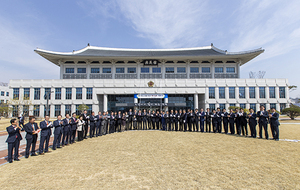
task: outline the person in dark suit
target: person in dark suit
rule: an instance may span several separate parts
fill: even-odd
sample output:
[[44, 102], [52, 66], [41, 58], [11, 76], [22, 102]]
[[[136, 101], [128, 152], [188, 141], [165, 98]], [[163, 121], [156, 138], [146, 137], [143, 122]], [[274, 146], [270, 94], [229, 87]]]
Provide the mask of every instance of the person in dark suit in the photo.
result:
[[178, 123], [180, 119], [180, 115], [177, 110], [175, 110], [174, 119], [175, 127], [175, 131], [178, 131]]
[[89, 115], [90, 125], [90, 138], [94, 137], [95, 133], [95, 130], [97, 119], [93, 110], [90, 116]]
[[199, 125], [200, 117], [199, 113], [200, 115], [200, 113], [196, 107], [194, 114], [195, 114], [195, 128], [197, 132], [200, 131]]
[[183, 118], [183, 114], [181, 109], [180, 109], [178, 114], [179, 118], [179, 131], [183, 131], [184, 127]]
[[230, 109], [230, 112], [228, 116], [229, 117], [230, 131], [230, 132], [232, 135], [235, 134], [235, 130], [234, 126], [235, 120], [236, 115], [235, 114], [233, 111], [233, 109]]
[[249, 109], [250, 113], [248, 114], [249, 122], [249, 126], [251, 134], [251, 137], [256, 138], [256, 130], [257, 122], [256, 118], [257, 118], [256, 114], [255, 114], [253, 109], [251, 108]]
[[147, 113], [147, 125], [146, 129], [150, 130], [151, 128], [152, 130], [151, 114], [151, 110], [149, 109]]
[[238, 135], [241, 135], [240, 120], [240, 116], [238, 108], [236, 108], [235, 111], [235, 117], [236, 131]]
[[156, 123], [156, 126], [157, 130], [160, 130], [160, 124], [161, 116], [158, 110], [156, 113], [156, 121], [155, 119]]
[[143, 124], [143, 128], [141, 129], [146, 130], [147, 128], [147, 113], [145, 109], [144, 110], [144, 111], [142, 115], [143, 117], [142, 118]]
[[207, 108], [206, 111], [205, 115], [205, 119], [206, 125], [205, 123], [206, 127], [206, 132], [209, 132], [210, 134], [211, 130], [211, 117], [212, 113], [211, 113], [209, 108]]
[[130, 125], [129, 116], [128, 112], [125, 112], [126, 121], [126, 125], [125, 129], [126, 131], [129, 130], [129, 125], [130, 127], [129, 123]]
[[48, 151], [50, 137], [52, 133], [51, 128], [53, 128], [53, 126], [52, 122], [49, 121], [49, 116], [45, 116], [45, 120], [41, 122], [40, 123], [41, 133], [40, 137], [39, 154], [42, 155], [45, 153], [51, 152], [52, 151]]
[[96, 137], [101, 136], [102, 136], [101, 126], [102, 120], [102, 115], [100, 111], [99, 110], [97, 117], [96, 115], [97, 120], [96, 125]]
[[102, 131], [101, 135], [106, 135], [107, 129], [106, 127], [108, 122], [108, 119], [105, 111], [103, 111], [102, 119], [101, 126], [101, 133]]
[[247, 137], [248, 136], [247, 121], [247, 115], [244, 111], [242, 107], [240, 110], [240, 123], [242, 134], [242, 135]]
[[[170, 115], [168, 111], [161, 116], [164, 117], [165, 129], [166, 131], [170, 131], [171, 130]], [[162, 124], [163, 122], [163, 117], [162, 119]]]
[[22, 140], [22, 136], [21, 136], [20, 132], [22, 129], [18, 124], [16, 119], [12, 119], [11, 121], [10, 119], [11, 126], [7, 127], [6, 129], [8, 133], [8, 136], [6, 141], [8, 144], [8, 162], [10, 163], [14, 162], [12, 161], [13, 157], [13, 148], [14, 150], [14, 161], [20, 161], [18, 157], [19, 157], [19, 149], [20, 141]]
[[175, 115], [173, 110], [171, 110], [169, 114], [170, 122], [169, 120], [170, 125], [169, 129], [171, 130], [169, 131], [174, 131], [175, 129]]
[[75, 111], [72, 115], [70, 126], [71, 125], [70, 143], [72, 143], [70, 144], [75, 143], [75, 139], [77, 128], [78, 118], [77, 120], [76, 115]]
[[63, 116], [59, 115], [57, 116], [57, 120], [53, 122], [53, 125], [55, 129], [54, 130], [54, 139], [52, 149], [55, 150], [57, 149], [55, 148], [61, 148], [60, 144], [61, 140], [61, 138], [63, 131], [63, 124], [62, 117]]
[[65, 117], [67, 118], [63, 119], [63, 135], [62, 142], [62, 146], [68, 145], [69, 144], [69, 140], [70, 132], [71, 124], [70, 126], [71, 120], [69, 114], [66, 114]]
[[121, 132], [122, 124], [122, 114], [120, 110], [118, 113], [118, 115], [116, 115], [116, 121], [117, 119], [116, 124], [116, 130], [117, 132]]
[[166, 121], [169, 116], [166, 115], [164, 111], [162, 111], [161, 116], [161, 118], [162, 130], [166, 131], [167, 130], [166, 127]]
[[152, 127], [153, 130], [157, 129], [155, 127], [156, 115], [154, 110], [153, 110], [150, 117], [151, 117]]
[[270, 122], [271, 129], [273, 138], [274, 140], [279, 141], [279, 126], [280, 124], [278, 120], [279, 118], [279, 114], [277, 113], [275, 108], [271, 108], [271, 113], [269, 114]]
[[262, 138], [262, 128], [264, 128], [265, 133], [265, 137], [266, 139], [270, 138], [268, 136], [268, 126], [267, 128], [268, 122], [268, 113], [269, 112], [265, 111], [265, 107], [264, 106], [260, 106], [260, 111], [257, 112], [257, 117], [259, 117], [259, 122], [258, 120], [259, 126], [259, 138]]
[[217, 121], [218, 121], [217, 125], [217, 129], [216, 129], [218, 133], [221, 133], [222, 131], [222, 113], [220, 109], [221, 108], [217, 108], [217, 113], [218, 117]]
[[35, 124], [35, 118], [34, 116], [30, 116], [29, 119], [29, 123], [27, 123], [24, 127], [26, 134], [25, 138], [27, 142], [26, 145], [25, 154], [25, 158], [28, 158], [29, 156], [30, 147], [32, 146], [31, 151], [31, 156], [37, 156], [36, 152], [35, 154], [35, 149], [38, 136], [38, 132], [37, 132], [39, 128], [37, 124], [36, 122]]
[[132, 130], [132, 127], [133, 115], [132, 109], [130, 109], [128, 113], [128, 121], [129, 123], [128, 130]]
[[138, 125], [137, 129], [138, 127], [138, 130], [141, 130], [142, 128], [142, 122], [143, 116], [141, 111], [140, 109], [137, 115], [137, 119]]
[[109, 118], [109, 122], [110, 124], [109, 129], [109, 133], [113, 133], [117, 131], [115, 131], [116, 127], [116, 122], [115, 118], [116, 120], [114, 113], [115, 112], [111, 112], [111, 114]]
[[200, 123], [200, 131], [203, 132], [204, 132], [204, 125], [205, 117], [205, 113], [203, 109], [204, 108], [201, 108], [199, 113], [198, 114], [199, 119]]
[[219, 119], [218, 114], [215, 109], [214, 111], [213, 109], [212, 117], [211, 115], [212, 119], [213, 129], [214, 133], [217, 133], [218, 132], [217, 127], [218, 129], [218, 125]]
[[181, 115], [184, 128], [184, 132], [188, 131], [187, 130], [187, 123], [188, 125], [187, 121], [187, 117], [188, 113], [186, 113], [186, 110], [183, 110], [183, 111], [182, 115]]
[[82, 116], [84, 121], [85, 121], [84, 124], [84, 138], [87, 139], [88, 127], [88, 119], [87, 110], [84, 110], [82, 114], [80, 115]]
[[228, 122], [229, 124], [228, 111], [227, 113], [226, 109], [223, 109], [222, 115], [223, 121], [223, 126], [225, 134], [228, 134]]

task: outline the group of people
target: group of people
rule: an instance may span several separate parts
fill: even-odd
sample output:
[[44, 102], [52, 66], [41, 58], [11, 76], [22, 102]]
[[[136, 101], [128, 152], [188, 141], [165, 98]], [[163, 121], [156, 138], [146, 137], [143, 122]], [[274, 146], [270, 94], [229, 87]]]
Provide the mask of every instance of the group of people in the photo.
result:
[[84, 139], [96, 137], [117, 132], [123, 132], [126, 130], [155, 130], [193, 132], [212, 132], [217, 133], [234, 134], [248, 136], [248, 124], [251, 137], [257, 138], [257, 123], [259, 126], [259, 138], [262, 138], [262, 131], [264, 130], [266, 139], [269, 139], [268, 130], [268, 124], [270, 124], [273, 140], [279, 141], [279, 116], [275, 108], [271, 108], [270, 112], [266, 111], [264, 106], [260, 106], [260, 110], [256, 114], [253, 109], [249, 109], [249, 113], [245, 113], [243, 109], [237, 109], [227, 112], [226, 109], [220, 110], [220, 108], [210, 111], [209, 107], [205, 112], [203, 109], [188, 110], [162, 111], [154, 111], [138, 110], [121, 113], [121, 111], [117, 112], [99, 112], [96, 116], [94, 111], [88, 116], [86, 109], [79, 117], [74, 112], [72, 115], [66, 114], [64, 120], [60, 114], [53, 123], [49, 121], [49, 116], [45, 116], [45, 120], [41, 122], [39, 126], [35, 121], [35, 116], [29, 116], [29, 122], [21, 127], [16, 119], [11, 119], [11, 126], [7, 127], [7, 131], [9, 135], [6, 142], [8, 143], [8, 162], [12, 163], [12, 152], [15, 147], [14, 161], [19, 161], [18, 156], [18, 150], [21, 139], [22, 141], [21, 130], [26, 132], [25, 138], [27, 141], [25, 153], [25, 158], [32, 156], [37, 156], [35, 148], [39, 132], [40, 134], [40, 143], [38, 153], [42, 155], [49, 152], [49, 141], [52, 134], [52, 128], [54, 128], [54, 137], [52, 149], [55, 150], [74, 143], [77, 132], [77, 140], [81, 141]]

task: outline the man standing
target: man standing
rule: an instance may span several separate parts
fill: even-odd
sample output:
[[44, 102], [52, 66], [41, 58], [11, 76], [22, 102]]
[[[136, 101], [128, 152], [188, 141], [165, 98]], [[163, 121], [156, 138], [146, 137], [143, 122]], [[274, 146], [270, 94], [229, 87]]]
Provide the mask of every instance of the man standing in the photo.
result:
[[260, 111], [257, 112], [257, 117], [259, 117], [259, 122], [258, 120], [259, 126], [259, 138], [262, 138], [262, 128], [264, 128], [265, 134], [265, 138], [268, 139], [268, 128], [267, 126], [268, 122], [267, 118], [268, 120], [268, 113], [269, 112], [265, 111], [265, 107], [264, 106], [260, 106]]
[[77, 127], [78, 120], [76, 118], [76, 113], [73, 113], [72, 116], [70, 126], [71, 124], [71, 128], [70, 141], [71, 145], [73, 143], [75, 143], [75, 139]]
[[143, 127], [142, 129], [145, 130], [147, 129], [147, 113], [145, 109], [144, 110], [144, 111], [142, 115]]
[[210, 134], [211, 130], [211, 117], [212, 113], [211, 113], [209, 108], [205, 109], [207, 110], [205, 114], [206, 128], [206, 132], [209, 132]]
[[236, 117], [234, 111], [233, 113], [233, 109], [230, 109], [230, 114], [228, 115], [229, 119], [230, 127], [230, 131], [232, 135], [235, 134], [235, 127], [234, 129], [235, 117]]
[[140, 109], [137, 116], [138, 127], [137, 125], [138, 130], [141, 130], [142, 126], [142, 119], [143, 117]]
[[129, 126], [128, 130], [131, 130], [132, 128], [133, 114], [132, 109], [130, 109], [128, 114], [128, 118]]
[[119, 111], [117, 116], [116, 117], [117, 122], [116, 129], [117, 132], [121, 132], [122, 122], [122, 116], [121, 111]]
[[199, 114], [198, 113], [200, 120], [200, 131], [203, 132], [204, 132], [204, 125], [205, 117], [205, 113], [203, 109], [204, 108], [201, 108]]
[[54, 132], [54, 139], [52, 149], [55, 150], [57, 149], [55, 148], [61, 148], [60, 146], [61, 138], [63, 130], [62, 126], [63, 126], [62, 116], [60, 115], [58, 115], [57, 118], [57, 120], [53, 122], [53, 126], [55, 127]]
[[162, 130], [164, 130], [165, 132], [166, 128], [166, 116], [164, 111], [163, 110], [161, 116]]
[[222, 118], [223, 116], [223, 126], [225, 134], [228, 134], [228, 121], [229, 123], [228, 113], [225, 108], [224, 110], [223, 108]]
[[70, 125], [71, 121], [69, 117], [70, 117], [69, 114], [66, 114], [65, 117], [66, 117], [63, 121], [63, 135], [62, 142], [62, 146], [67, 145], [68, 145], [69, 141], [70, 131], [71, 126]]
[[155, 130], [156, 128], [155, 127], [156, 115], [154, 110], [153, 109], [151, 116], [152, 125], [152, 129]]
[[160, 130], [160, 121], [161, 117], [159, 111], [157, 111], [155, 116], [156, 126], [157, 130]]
[[214, 111], [213, 109], [212, 119], [213, 129], [214, 133], [215, 133], [219, 132], [217, 131], [219, 119], [218, 118], [218, 114], [215, 109]]
[[96, 125], [96, 137], [101, 136], [102, 136], [101, 126], [102, 120], [102, 116], [100, 111], [99, 110], [97, 117], [96, 115], [97, 120]]
[[171, 130], [170, 115], [168, 111], [167, 111], [165, 115], [163, 111], [163, 113], [162, 118], [163, 116], [164, 118], [164, 121], [163, 118], [162, 119], [162, 123], [163, 125], [163, 120], [165, 123], [165, 129], [166, 131], [170, 131]]
[[279, 118], [279, 114], [277, 113], [275, 108], [271, 108], [272, 113], [269, 114], [271, 128], [272, 134], [274, 140], [279, 141], [279, 125], [280, 125], [278, 120]]
[[184, 132], [188, 131], [187, 130], [187, 115], [186, 110], [183, 110], [183, 114], [181, 115], [183, 124], [184, 126]]
[[35, 118], [36, 117], [33, 116], [29, 117], [29, 123], [27, 123], [24, 127], [26, 134], [25, 138], [27, 142], [26, 147], [25, 154], [25, 158], [28, 158], [29, 156], [30, 147], [32, 146], [31, 151], [31, 156], [37, 156], [35, 152], [35, 150], [38, 134], [37, 136], [39, 127], [38, 126], [36, 122], [35, 124]]
[[217, 132], [220, 133], [221, 133], [222, 129], [222, 114], [220, 108], [217, 108], [217, 117], [218, 115], [217, 122], [218, 120], [217, 127]]
[[106, 114], [106, 112], [104, 111], [102, 116], [101, 129], [101, 133], [102, 131], [101, 135], [106, 135], [107, 129], [106, 130], [107, 120], [108, 120]]
[[183, 118], [183, 114], [181, 109], [180, 108], [178, 116], [179, 115], [180, 116], [179, 121], [179, 131], [183, 131], [184, 127]]
[[20, 161], [18, 157], [19, 155], [19, 150], [20, 140], [22, 140], [22, 135], [21, 137], [20, 131], [22, 130], [20, 126], [19, 127], [16, 119], [12, 119], [10, 122], [11, 124], [12, 125], [6, 128], [6, 129], [8, 133], [8, 137], [6, 141], [8, 144], [8, 162], [10, 163], [14, 162], [12, 161], [13, 153], [13, 148], [14, 150], [14, 160], [16, 161]]
[[240, 124], [243, 136], [246, 136], [247, 138], [248, 134], [247, 123], [246, 117], [247, 119], [247, 115], [244, 111], [242, 107], [240, 110]]
[[113, 133], [117, 131], [115, 131], [116, 127], [115, 119], [114, 112], [111, 112], [111, 114], [109, 118], [110, 120], [109, 119], [110, 124], [109, 129], [109, 133]]
[[151, 118], [151, 111], [149, 108], [147, 115], [147, 124], [148, 130], [152, 129], [151, 123], [152, 125]]
[[235, 117], [236, 131], [238, 135], [241, 135], [240, 120], [240, 116], [238, 108], [236, 108], [235, 111]]
[[[40, 141], [39, 150], [39, 154], [42, 155], [45, 153], [51, 152], [52, 151], [48, 151], [49, 144], [49, 140], [52, 133], [51, 129], [53, 126], [52, 122], [49, 121], [49, 116], [45, 116], [45, 120], [41, 122], [40, 123], [41, 132]], [[45, 144], [45, 148], [44, 146]]]
[[200, 113], [199, 113], [197, 108], [196, 107], [194, 114], [195, 112], [195, 126], [197, 133], [199, 130], [200, 132], [199, 127]]
[[171, 110], [169, 115], [170, 123], [170, 131], [176, 130], [175, 129], [175, 115], [173, 111], [174, 110]]
[[97, 119], [95, 116], [95, 114], [93, 110], [92, 113], [89, 117], [90, 123], [90, 138], [94, 137], [95, 132], [95, 128]]
[[249, 109], [250, 113], [248, 115], [249, 121], [249, 125], [251, 133], [251, 137], [256, 138], [256, 128], [257, 122], [256, 117], [257, 117], [252, 108]]
[[178, 123], [180, 119], [180, 115], [176, 109], [175, 112], [174, 117], [175, 115], [174, 119], [175, 125], [175, 131], [178, 131]]
[[80, 115], [82, 116], [84, 121], [85, 121], [84, 126], [84, 138], [87, 139], [88, 127], [88, 117], [87, 112], [85, 109], [84, 112]]

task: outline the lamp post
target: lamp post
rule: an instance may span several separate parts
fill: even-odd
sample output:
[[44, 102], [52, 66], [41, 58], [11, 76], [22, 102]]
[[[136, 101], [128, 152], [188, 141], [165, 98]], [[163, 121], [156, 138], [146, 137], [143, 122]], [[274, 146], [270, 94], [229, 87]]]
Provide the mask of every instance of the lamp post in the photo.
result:
[[47, 102], [46, 103], [46, 115], [50, 116], [49, 115], [49, 102], [50, 94], [54, 92], [55, 91], [50, 91], [46, 93], [44, 97], [45, 98]]

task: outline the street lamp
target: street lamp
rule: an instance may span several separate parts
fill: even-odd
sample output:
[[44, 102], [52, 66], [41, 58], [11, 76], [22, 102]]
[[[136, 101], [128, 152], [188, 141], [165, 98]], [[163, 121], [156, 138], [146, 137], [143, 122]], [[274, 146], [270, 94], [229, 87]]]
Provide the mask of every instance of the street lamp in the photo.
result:
[[49, 102], [50, 94], [54, 92], [55, 91], [49, 91], [48, 93], [47, 91], [44, 97], [47, 101], [46, 106], [46, 115], [50, 116], [49, 115]]

